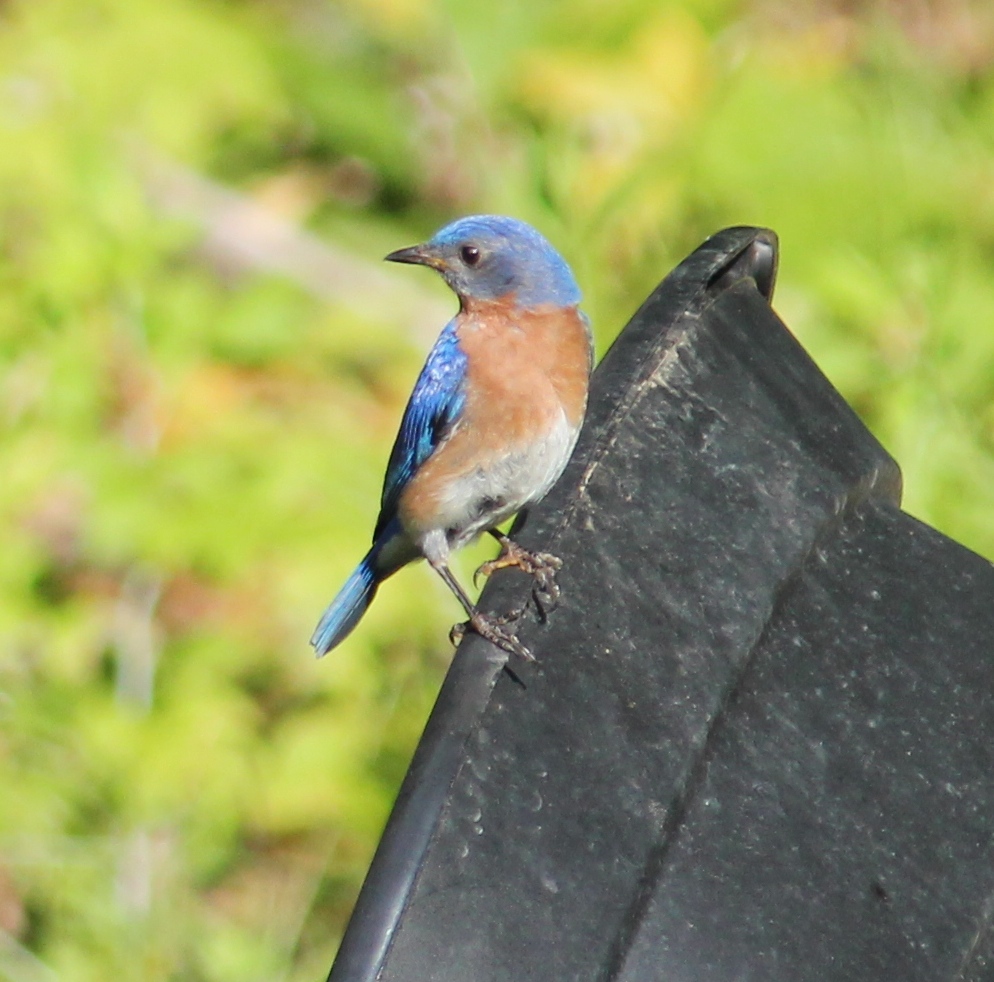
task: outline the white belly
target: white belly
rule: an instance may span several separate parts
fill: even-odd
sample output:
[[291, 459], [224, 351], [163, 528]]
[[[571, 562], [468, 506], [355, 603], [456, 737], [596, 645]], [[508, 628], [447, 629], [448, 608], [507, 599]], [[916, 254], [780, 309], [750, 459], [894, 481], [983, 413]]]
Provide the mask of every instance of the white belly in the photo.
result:
[[577, 439], [578, 429], [570, 426], [561, 410], [556, 424], [545, 438], [522, 450], [514, 451], [451, 482], [446, 488], [440, 503], [435, 526], [418, 537], [416, 544], [429, 561], [445, 561], [449, 552], [466, 544], [482, 532], [499, 524], [529, 504], [537, 501], [547, 493], [563, 471]]

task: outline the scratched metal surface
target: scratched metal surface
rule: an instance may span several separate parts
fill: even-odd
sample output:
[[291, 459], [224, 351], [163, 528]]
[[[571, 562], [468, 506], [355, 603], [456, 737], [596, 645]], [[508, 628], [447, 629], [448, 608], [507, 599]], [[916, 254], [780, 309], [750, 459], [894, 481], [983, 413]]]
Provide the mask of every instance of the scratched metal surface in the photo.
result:
[[[794, 340], [766, 302], [775, 278], [776, 241], [770, 232], [747, 228], [722, 231], [688, 258], [646, 302], [597, 369], [585, 431], [565, 476], [516, 537], [563, 558], [561, 603], [543, 623], [531, 610], [520, 628], [538, 663], [511, 662], [476, 637], [458, 650], [350, 924], [329, 982], [593, 980], [906, 980], [989, 980], [994, 867], [994, 566], [899, 511], [900, 472]], [[520, 605], [528, 594], [527, 578], [512, 571], [495, 575], [482, 604], [497, 611]]]

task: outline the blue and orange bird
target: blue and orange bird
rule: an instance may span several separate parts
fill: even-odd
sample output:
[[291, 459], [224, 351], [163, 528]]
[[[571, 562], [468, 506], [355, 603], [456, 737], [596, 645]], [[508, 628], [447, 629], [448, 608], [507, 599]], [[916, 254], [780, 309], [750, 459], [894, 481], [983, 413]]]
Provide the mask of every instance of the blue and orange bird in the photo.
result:
[[508, 651], [532, 658], [507, 625], [514, 616], [498, 617], [478, 611], [449, 569], [449, 554], [487, 531], [501, 543], [500, 555], [477, 570], [486, 575], [503, 566], [517, 566], [536, 577], [536, 587], [555, 600], [554, 572], [561, 564], [554, 555], [529, 553], [499, 532], [497, 525], [543, 497], [561, 474], [575, 445], [585, 412], [593, 352], [589, 322], [579, 308], [580, 292], [569, 266], [543, 236], [524, 222], [503, 216], [471, 216], [446, 225], [426, 243], [389, 253], [387, 261], [426, 265], [438, 271], [459, 298], [460, 312], [443, 328], [413, 388], [388, 462], [372, 547], [324, 613], [310, 641], [320, 658], [337, 645], [356, 627], [381, 582], [407, 563], [423, 556], [446, 583], [466, 610], [468, 621], [452, 629], [457, 636], [469, 628]]

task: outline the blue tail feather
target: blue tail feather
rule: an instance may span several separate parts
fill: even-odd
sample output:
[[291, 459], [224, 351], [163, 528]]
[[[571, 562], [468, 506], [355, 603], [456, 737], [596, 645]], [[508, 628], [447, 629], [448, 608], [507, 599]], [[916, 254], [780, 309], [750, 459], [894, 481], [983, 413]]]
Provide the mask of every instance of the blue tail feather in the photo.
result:
[[315, 649], [317, 657], [322, 657], [341, 642], [356, 626], [375, 596], [381, 577], [374, 568], [375, 548], [362, 561], [324, 612], [309, 642]]

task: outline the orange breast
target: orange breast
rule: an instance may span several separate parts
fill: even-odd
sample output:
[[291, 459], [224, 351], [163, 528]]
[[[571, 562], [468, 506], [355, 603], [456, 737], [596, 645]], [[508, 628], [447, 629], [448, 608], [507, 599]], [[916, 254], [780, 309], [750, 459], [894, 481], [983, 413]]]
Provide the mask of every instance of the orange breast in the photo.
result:
[[458, 426], [423, 465], [406, 488], [400, 506], [401, 520], [410, 533], [432, 526], [445, 497], [445, 488], [457, 477], [535, 442], [565, 417], [571, 429], [578, 429], [585, 410], [591, 361], [590, 335], [578, 310], [555, 308], [522, 311], [505, 302], [491, 302], [463, 308], [458, 329], [460, 345], [467, 358], [466, 401]]
[[589, 332], [576, 308], [544, 308], [522, 311], [507, 302], [491, 302], [466, 308], [459, 330], [460, 346], [467, 355], [470, 394], [506, 407], [532, 404], [532, 411], [546, 403], [549, 412], [562, 408], [571, 425], [579, 425], [585, 409], [591, 361]]

